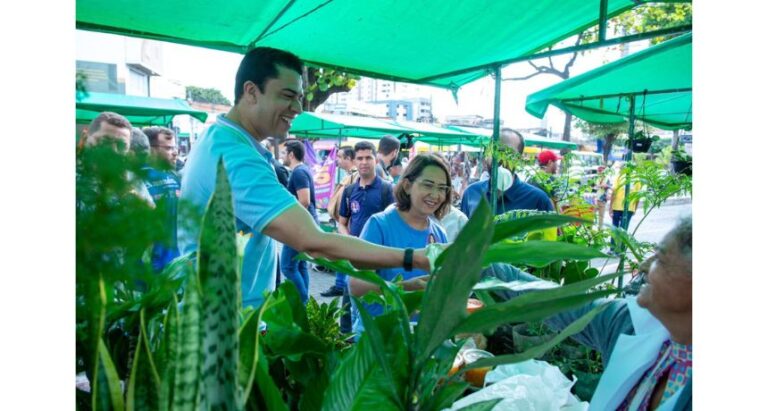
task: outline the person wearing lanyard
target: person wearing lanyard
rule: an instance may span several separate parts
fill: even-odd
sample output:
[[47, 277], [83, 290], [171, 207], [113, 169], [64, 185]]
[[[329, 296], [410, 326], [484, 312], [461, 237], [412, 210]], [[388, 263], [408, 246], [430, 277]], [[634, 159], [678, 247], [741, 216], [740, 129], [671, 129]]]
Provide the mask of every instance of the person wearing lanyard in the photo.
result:
[[[408, 165], [395, 189], [396, 204], [370, 217], [362, 230], [361, 238], [370, 242], [396, 248], [422, 248], [432, 243], [447, 243], [446, 233], [437, 222], [447, 211], [450, 206], [450, 172], [447, 165], [442, 158], [430, 153], [417, 155]], [[402, 285], [405, 290], [416, 290], [425, 288], [428, 272], [409, 265], [394, 268], [380, 268], [376, 273], [387, 281], [392, 281], [399, 275], [403, 275]], [[375, 292], [379, 289], [376, 285], [351, 277], [349, 283], [350, 294], [359, 298], [371, 291]], [[352, 307], [353, 330], [358, 336], [363, 330], [363, 324], [356, 307]], [[364, 304], [365, 309], [373, 316], [380, 315], [384, 308], [376, 304]]]

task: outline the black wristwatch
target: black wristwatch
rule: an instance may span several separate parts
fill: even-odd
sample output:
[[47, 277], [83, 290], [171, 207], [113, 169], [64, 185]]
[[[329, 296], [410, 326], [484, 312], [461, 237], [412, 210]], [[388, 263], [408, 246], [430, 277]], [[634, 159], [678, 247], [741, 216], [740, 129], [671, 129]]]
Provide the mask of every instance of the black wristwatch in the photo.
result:
[[406, 248], [405, 250], [404, 257], [403, 266], [405, 270], [409, 272], [413, 270], [413, 257], [414, 249], [412, 248]]

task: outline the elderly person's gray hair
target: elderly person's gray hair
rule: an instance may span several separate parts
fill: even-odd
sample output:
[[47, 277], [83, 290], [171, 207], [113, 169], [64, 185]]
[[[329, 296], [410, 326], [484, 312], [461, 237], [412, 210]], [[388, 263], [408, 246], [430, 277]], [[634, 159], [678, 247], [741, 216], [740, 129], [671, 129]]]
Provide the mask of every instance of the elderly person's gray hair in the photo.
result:
[[679, 253], [690, 261], [692, 257], [692, 216], [688, 216], [683, 218], [682, 218], [669, 234], [669, 239], [674, 239], [677, 245]]
[[136, 127], [132, 127], [131, 132], [131, 146], [130, 148], [133, 153], [137, 155], [148, 155], [150, 148], [149, 139], [145, 133], [140, 129]]

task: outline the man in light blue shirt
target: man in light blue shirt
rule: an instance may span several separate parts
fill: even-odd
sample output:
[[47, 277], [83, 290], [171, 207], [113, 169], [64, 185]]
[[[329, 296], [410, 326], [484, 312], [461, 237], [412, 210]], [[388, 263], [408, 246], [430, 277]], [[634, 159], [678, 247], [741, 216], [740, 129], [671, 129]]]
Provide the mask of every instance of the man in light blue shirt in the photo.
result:
[[[192, 148], [184, 169], [182, 181], [182, 200], [193, 205], [197, 215], [192, 221], [179, 221], [179, 244], [182, 254], [197, 251], [200, 228], [200, 218], [215, 188], [216, 164], [222, 158], [233, 192], [234, 210], [238, 228], [250, 232], [251, 237], [246, 246], [241, 270], [243, 306], [259, 307], [263, 301], [265, 293], [274, 290], [276, 267], [275, 239], [298, 251], [332, 259], [347, 259], [360, 267], [373, 268], [402, 266], [405, 256], [405, 250], [379, 246], [354, 238], [324, 232], [315, 224], [311, 215], [277, 180], [271, 163], [272, 155], [259, 143], [270, 136], [279, 141], [286, 138], [292, 122], [302, 111], [303, 87], [301, 59], [290, 53], [267, 47], [257, 47], [243, 57], [235, 79], [235, 106], [225, 115], [220, 115]], [[429, 263], [422, 249], [413, 253], [413, 267], [428, 269]]]

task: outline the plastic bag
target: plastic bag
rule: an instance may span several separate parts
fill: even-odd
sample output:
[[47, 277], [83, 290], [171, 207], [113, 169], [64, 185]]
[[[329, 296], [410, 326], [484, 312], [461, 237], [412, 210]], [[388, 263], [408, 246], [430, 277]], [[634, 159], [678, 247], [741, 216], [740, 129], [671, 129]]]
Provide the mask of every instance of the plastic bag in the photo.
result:
[[575, 383], [567, 378], [558, 368], [543, 361], [529, 360], [522, 363], [502, 365], [486, 374], [486, 387], [454, 403], [450, 410], [457, 410], [477, 402], [500, 398], [504, 398], [492, 410], [541, 411], [553, 410], [584, 411], [588, 410], [588, 403], [581, 401], [570, 392], [571, 388]]

